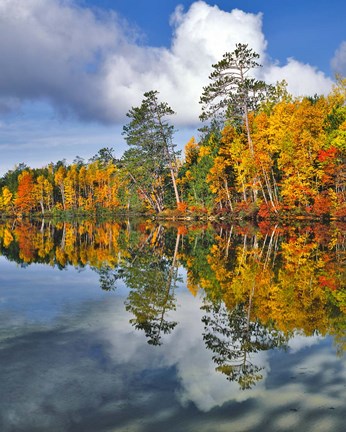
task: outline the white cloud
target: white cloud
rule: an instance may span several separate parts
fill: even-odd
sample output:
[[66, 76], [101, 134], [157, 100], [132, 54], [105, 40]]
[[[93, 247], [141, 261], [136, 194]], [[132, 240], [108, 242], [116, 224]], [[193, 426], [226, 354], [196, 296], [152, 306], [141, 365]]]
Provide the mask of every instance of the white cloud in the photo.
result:
[[[107, 114], [112, 108], [101, 84], [101, 74], [98, 68], [110, 51], [119, 50], [125, 42], [124, 30], [115, 14], [99, 17], [87, 9], [74, 7], [72, 2], [53, 0], [2, 0], [0, 4], [0, 55], [2, 62], [0, 73], [0, 96], [25, 100], [45, 99], [49, 101], [61, 111], [73, 111], [82, 118], [109, 121], [114, 119]], [[3, 99], [2, 105], [6, 106]]]
[[286, 65], [282, 66], [268, 64], [264, 69], [264, 79], [271, 84], [285, 79], [288, 84], [288, 91], [296, 96], [304, 95], [327, 94], [331, 89], [333, 83], [331, 79], [325, 76], [323, 72], [319, 71], [314, 67], [307, 64], [304, 64], [292, 58], [289, 58]]
[[[172, 42], [169, 48], [156, 48], [137, 44], [135, 34], [129, 32], [127, 25], [114, 13], [99, 15], [89, 9], [77, 7], [72, 0], [0, 0], [0, 54], [2, 61], [0, 72], [0, 110], [6, 111], [19, 101], [32, 100], [47, 100], [62, 114], [73, 113], [83, 120], [110, 123], [124, 123], [124, 115], [131, 106], [139, 103], [144, 92], [154, 88], [160, 91], [162, 99], [166, 100], [177, 112], [176, 122], [181, 125], [196, 125], [200, 108], [198, 102], [203, 86], [207, 83], [212, 64], [219, 60], [224, 52], [232, 50], [237, 42], [246, 43], [262, 56], [262, 61], [266, 63], [266, 42], [262, 29], [262, 15], [248, 13], [235, 9], [229, 12], [222, 11], [216, 6], [211, 6], [202, 1], [196, 1], [186, 12], [179, 6], [171, 18], [172, 32]], [[286, 79], [293, 94], [327, 92], [332, 81], [310, 66], [289, 58], [287, 65], [281, 66], [268, 63], [263, 70], [263, 75], [269, 80]]]
[[305, 348], [310, 347], [319, 343], [323, 340], [323, 337], [319, 335], [315, 335], [313, 336], [307, 337], [297, 332], [292, 339], [290, 339], [288, 344], [291, 353], [296, 353]]
[[338, 73], [344, 76], [346, 75], [346, 41], [343, 41], [340, 45], [338, 49], [337, 49], [333, 58], [331, 62], [332, 68], [336, 74], [337, 73]]

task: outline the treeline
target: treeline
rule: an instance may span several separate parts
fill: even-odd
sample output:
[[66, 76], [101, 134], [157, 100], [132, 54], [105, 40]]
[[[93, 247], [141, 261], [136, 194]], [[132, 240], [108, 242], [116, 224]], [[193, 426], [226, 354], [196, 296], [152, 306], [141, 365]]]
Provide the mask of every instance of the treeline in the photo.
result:
[[284, 81], [273, 86], [252, 78], [253, 71], [260, 66], [257, 62], [258, 55], [245, 45], [239, 44], [232, 53], [226, 53], [221, 61], [213, 66], [209, 85], [204, 88], [201, 98], [202, 114], [201, 136], [198, 142], [193, 138], [186, 144], [183, 158], [176, 150], [174, 143], [175, 127], [169, 122], [174, 111], [164, 102], [160, 102], [156, 91], [145, 92], [142, 104], [128, 111], [129, 122], [122, 130], [129, 148], [120, 159], [116, 159], [111, 148], [102, 149], [88, 163], [78, 158], [69, 166], [63, 160], [40, 169], [32, 169], [21, 164], [0, 178], [0, 211], [10, 214], [23, 214], [55, 212], [111, 212], [118, 211], [151, 212], [163, 215], [183, 216], [188, 214], [239, 217], [279, 218], [287, 216], [304, 216], [346, 218], [346, 79], [338, 77], [330, 95], [295, 98], [288, 93]]

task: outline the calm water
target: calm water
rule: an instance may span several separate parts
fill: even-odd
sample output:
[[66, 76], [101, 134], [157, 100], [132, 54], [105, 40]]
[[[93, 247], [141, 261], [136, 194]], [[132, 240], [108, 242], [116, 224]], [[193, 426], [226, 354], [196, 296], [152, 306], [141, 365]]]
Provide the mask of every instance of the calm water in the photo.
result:
[[346, 345], [345, 228], [343, 224], [287, 227], [273, 226], [157, 226], [149, 221], [96, 225], [90, 222], [78, 225], [19, 222], [0, 225], [0, 428], [1, 432], [40, 431], [184, 432], [245, 431], [344, 431], [346, 388], [345, 349]]

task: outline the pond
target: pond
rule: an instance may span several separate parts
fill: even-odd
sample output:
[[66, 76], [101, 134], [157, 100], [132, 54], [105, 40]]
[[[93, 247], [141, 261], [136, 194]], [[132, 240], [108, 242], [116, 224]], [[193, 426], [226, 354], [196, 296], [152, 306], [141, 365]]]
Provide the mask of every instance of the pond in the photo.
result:
[[9, 221], [0, 225], [0, 430], [4, 432], [39, 431], [185, 432], [244, 431], [343, 431], [346, 412], [346, 368], [345, 359], [346, 337], [346, 227], [343, 223], [287, 226], [267, 224], [234, 226], [205, 224], [158, 224], [150, 220], [97, 223], [92, 222], [68, 223]]

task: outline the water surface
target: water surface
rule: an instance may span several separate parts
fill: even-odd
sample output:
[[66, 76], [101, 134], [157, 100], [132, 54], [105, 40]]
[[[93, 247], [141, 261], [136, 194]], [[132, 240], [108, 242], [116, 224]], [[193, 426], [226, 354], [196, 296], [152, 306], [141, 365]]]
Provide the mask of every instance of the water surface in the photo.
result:
[[303, 227], [253, 226], [158, 226], [149, 221], [100, 224], [37, 224], [24, 221], [0, 225], [0, 383], [0, 431], [151, 431], [343, 431], [346, 394], [345, 341], [345, 230], [343, 225]]

